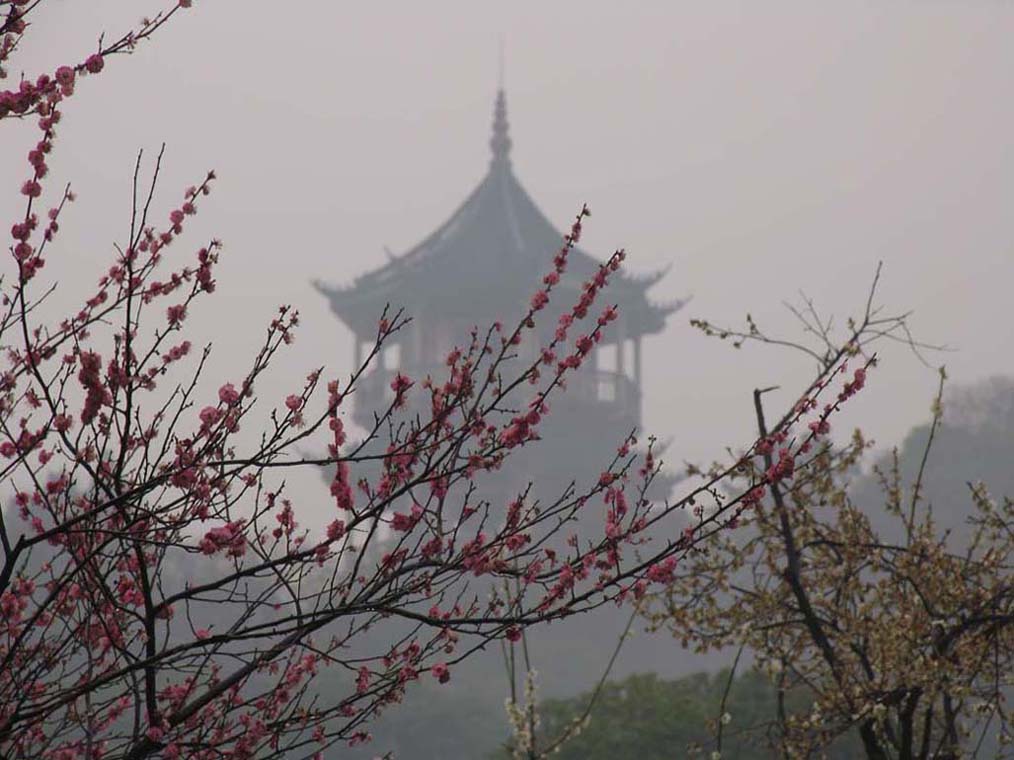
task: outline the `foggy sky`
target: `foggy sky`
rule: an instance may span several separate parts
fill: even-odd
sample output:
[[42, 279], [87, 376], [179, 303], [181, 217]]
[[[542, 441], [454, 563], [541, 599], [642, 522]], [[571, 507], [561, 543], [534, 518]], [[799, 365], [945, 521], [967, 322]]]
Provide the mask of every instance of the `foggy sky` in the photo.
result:
[[[194, 313], [195, 341], [214, 340], [213, 385], [236, 378], [279, 303], [298, 304], [304, 325], [285, 365], [259, 393], [280, 400], [317, 364], [349, 372], [352, 343], [309, 281], [345, 282], [387, 261], [382, 247], [404, 252], [443, 222], [486, 172], [499, 39], [504, 38], [514, 172], [560, 229], [585, 202], [593, 210], [583, 245], [600, 258], [625, 246], [632, 271], [673, 268], [650, 293], [660, 301], [692, 294], [694, 301], [644, 346], [647, 431], [672, 441], [670, 458], [712, 458], [750, 434], [752, 387], [781, 384], [783, 403], [805, 385], [811, 368], [803, 359], [771, 349], [734, 351], [689, 329], [691, 315], [734, 324], [750, 311], [761, 325], [795, 338], [800, 331], [781, 304], [802, 290], [839, 319], [861, 307], [878, 260], [885, 262], [881, 300], [889, 311], [911, 311], [917, 337], [958, 349], [928, 358], [947, 365], [955, 384], [1014, 370], [1014, 331], [1010, 326], [1010, 291], [1014, 278], [1014, 151], [1014, 4], [994, 1], [690, 2], [595, 3], [581, 2], [279, 3], [199, 0], [129, 60], [111, 60], [102, 75], [82, 80], [66, 106], [48, 188], [72, 181], [81, 199], [66, 213], [45, 274], [60, 270], [59, 304], [77, 303], [112, 258], [111, 242], [124, 240], [129, 225], [130, 177], [137, 148], [152, 158], [163, 140], [169, 144], [157, 201], [160, 221], [209, 167], [221, 178], [172, 256], [189, 257], [211, 235], [226, 241], [219, 292]], [[52, 3], [36, 16], [36, 28], [12, 68], [37, 74], [93, 52], [99, 31], [115, 34], [159, 3], [131, 0]], [[839, 425], [862, 425], [882, 446], [897, 442], [909, 427], [926, 419], [937, 378], [901, 347], [884, 347], [881, 366]], [[35, 136], [27, 125], [4, 124], [0, 202], [13, 210]]]

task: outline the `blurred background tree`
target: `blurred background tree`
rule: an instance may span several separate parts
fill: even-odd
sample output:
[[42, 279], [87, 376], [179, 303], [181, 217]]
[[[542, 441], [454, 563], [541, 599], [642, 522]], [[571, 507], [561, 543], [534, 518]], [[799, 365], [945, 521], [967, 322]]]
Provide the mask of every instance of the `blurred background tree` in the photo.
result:
[[[725, 669], [716, 673], [699, 673], [677, 679], [664, 679], [652, 673], [635, 675], [607, 684], [596, 697], [589, 717], [575, 736], [562, 744], [556, 756], [564, 760], [663, 760], [695, 754], [709, 755], [716, 723], [725, 715], [725, 738], [721, 755], [725, 760], [755, 760], [779, 757], [758, 742], [754, 730], [764, 730], [777, 706], [777, 691], [768, 678], [752, 670], [735, 677], [730, 686], [731, 670]], [[558, 736], [576, 720], [581, 719], [593, 694], [587, 693], [572, 698], [547, 700], [539, 709], [545, 736]], [[843, 759], [855, 756], [855, 736], [845, 736], [830, 750], [828, 757]], [[787, 696], [787, 703], [796, 709], [806, 704], [809, 698], [802, 688]], [[493, 754], [493, 758], [510, 758], [510, 751], [505, 749]]]

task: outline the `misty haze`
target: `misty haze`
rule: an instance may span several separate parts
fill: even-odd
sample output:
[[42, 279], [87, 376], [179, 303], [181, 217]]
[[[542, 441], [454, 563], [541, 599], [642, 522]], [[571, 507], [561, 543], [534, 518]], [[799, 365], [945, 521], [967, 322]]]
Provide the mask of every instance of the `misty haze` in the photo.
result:
[[70, 760], [337, 758], [537, 760], [1014, 758], [1014, 335], [1007, 306], [1014, 275], [1013, 6], [1000, 0], [861, 2], [436, 3], [397, 6], [192, 0], [0, 0], [0, 193], [10, 234], [2, 281], [0, 407], [0, 757]]

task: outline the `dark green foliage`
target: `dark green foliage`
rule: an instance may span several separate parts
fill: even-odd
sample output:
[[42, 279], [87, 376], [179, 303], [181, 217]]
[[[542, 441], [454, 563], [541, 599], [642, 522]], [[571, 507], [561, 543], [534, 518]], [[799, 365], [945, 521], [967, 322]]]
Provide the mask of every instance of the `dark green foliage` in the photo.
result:
[[[692, 756], [693, 745], [700, 747], [699, 756], [707, 758], [716, 747], [713, 729], [721, 713], [722, 698], [728, 682], [729, 670], [714, 674], [700, 673], [673, 680], [663, 679], [654, 674], [637, 674], [620, 681], [607, 683], [595, 702], [589, 723], [577, 736], [565, 743], [555, 756], [563, 760], [670, 760]], [[779, 757], [778, 753], [769, 749], [768, 728], [777, 711], [776, 691], [768, 678], [753, 670], [734, 679], [724, 708], [731, 718], [723, 730], [721, 760], [753, 760]], [[584, 694], [576, 698], [546, 701], [540, 708], [541, 726], [539, 733], [545, 742], [561, 734], [574, 720], [583, 714], [591, 694]], [[808, 700], [804, 692], [787, 696], [789, 708], [804, 710]], [[852, 756], [849, 742], [831, 757], [843, 760]], [[508, 751], [493, 756], [498, 760], [509, 757]]]

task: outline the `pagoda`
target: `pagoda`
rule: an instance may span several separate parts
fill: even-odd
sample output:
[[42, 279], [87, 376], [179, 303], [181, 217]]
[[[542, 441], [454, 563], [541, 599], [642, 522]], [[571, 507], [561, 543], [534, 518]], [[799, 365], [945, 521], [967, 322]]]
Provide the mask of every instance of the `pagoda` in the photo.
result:
[[[446, 377], [445, 357], [456, 346], [466, 346], [474, 326], [483, 331], [497, 319], [510, 326], [524, 315], [564, 238], [534, 203], [513, 172], [505, 95], [502, 89], [496, 95], [489, 168], [474, 190], [443, 224], [413, 248], [342, 287], [315, 282], [336, 316], [354, 333], [354, 367], [358, 368], [374, 345], [383, 308], [402, 309], [413, 321], [392, 337], [353, 393], [353, 421], [368, 430], [393, 397], [391, 381], [399, 370], [413, 380]], [[609, 324], [592, 358], [568, 376], [566, 389], [551, 396], [550, 413], [540, 427], [541, 440], [514, 450], [501, 470], [478, 477], [479, 498], [504, 505], [529, 486], [535, 499], [552, 501], [574, 482], [579, 488], [593, 485], [627, 434], [642, 427], [642, 340], [663, 330], [667, 317], [682, 307], [685, 301], [654, 303], [646, 293], [666, 272], [637, 277], [620, 270], [611, 277], [596, 306], [618, 305], [618, 318]], [[480, 750], [466, 724], [476, 720], [495, 734], [501, 726], [506, 681], [499, 652], [474, 658], [454, 676], [467, 686], [468, 717], [463, 717], [461, 703], [428, 691], [416, 697], [419, 709], [440, 725], [453, 727], [422, 748], [414, 732], [396, 720], [385, 725], [386, 749], [398, 749], [421, 759], [476, 756]], [[590, 623], [583, 615], [530, 631], [527, 639], [541, 675], [555, 693], [573, 693], [589, 688], [600, 677], [604, 654], [612, 650], [626, 629], [628, 612], [608, 605]], [[601, 261], [577, 247], [569, 254], [567, 270], [518, 351], [520, 360], [534, 361], [540, 348], [551, 340], [559, 314], [577, 302], [583, 283], [597, 272]], [[612, 675], [651, 670], [667, 673], [683, 670], [667, 636], [639, 637], [636, 646], [628, 647]], [[601, 534], [605, 511], [585, 510], [573, 533]], [[677, 479], [663, 472], [648, 495], [653, 501], [667, 497]], [[392, 537], [381, 528], [376, 552]]]
[[[314, 285], [329, 301], [331, 310], [354, 334], [354, 366], [358, 367], [376, 339], [378, 320], [386, 304], [402, 309], [413, 319], [408, 328], [397, 332], [355, 392], [354, 422], [369, 429], [375, 413], [392, 399], [391, 382], [396, 371], [415, 379], [444, 375], [443, 359], [456, 346], [466, 345], [473, 326], [484, 328], [499, 318], [507, 325], [521, 317], [564, 238], [539, 209], [513, 172], [505, 93], [501, 88], [496, 95], [488, 171], [473, 191], [440, 227], [407, 252], [390, 256], [388, 264], [360, 276], [347, 286]], [[654, 303], [646, 291], [665, 274], [665, 270], [636, 278], [622, 270], [612, 277], [601, 301], [618, 305], [619, 318], [608, 327], [594, 357], [569, 379], [567, 389], [554, 397], [541, 442], [523, 457], [523, 466], [507, 465], [535, 483], [553, 486], [599, 472], [625, 435], [642, 427], [642, 338], [663, 331], [666, 317], [681, 308], [684, 302]], [[582, 282], [593, 276], [602, 262], [577, 247], [570, 254], [566, 272], [536, 327], [537, 338], [519, 346], [520, 359], [534, 358], [540, 346], [549, 343], [560, 310], [569, 308], [579, 297]]]

